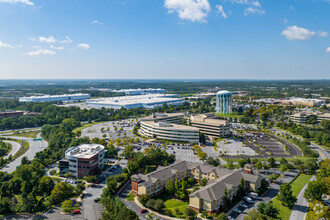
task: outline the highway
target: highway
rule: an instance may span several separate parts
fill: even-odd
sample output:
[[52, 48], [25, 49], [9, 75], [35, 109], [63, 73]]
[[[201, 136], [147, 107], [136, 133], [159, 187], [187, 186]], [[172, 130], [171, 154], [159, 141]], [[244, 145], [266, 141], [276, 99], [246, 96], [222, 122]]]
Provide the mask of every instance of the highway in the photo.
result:
[[[33, 139], [32, 138], [18, 137], [10, 136], [10, 138], [18, 139], [19, 140], [23, 140], [27, 141], [30, 145], [30, 148], [22, 155], [18, 158], [7, 165], [0, 170], [1, 171], [11, 173], [16, 170], [16, 167], [20, 165], [21, 165], [21, 161], [22, 157], [27, 156], [29, 160], [32, 160], [37, 152], [44, 150], [48, 145], [49, 144], [45, 141], [44, 140], [40, 141], [33, 141]], [[40, 137], [40, 135], [36, 136], [39, 137]]]
[[[293, 207], [289, 220], [300, 220], [305, 219], [306, 214], [307, 214], [308, 207], [308, 203], [304, 197], [304, 193], [308, 183], [303, 187], [303, 188], [299, 194], [297, 198], [297, 202], [296, 203]], [[316, 179], [316, 177], [314, 176], [309, 180], [312, 181]]]
[[16, 143], [18, 142], [4, 140], [4, 142], [11, 144], [12, 148], [12, 149], [5, 157], [4, 155], [4, 159], [7, 159], [10, 155], [14, 156], [19, 150], [20, 148], [20, 144]]

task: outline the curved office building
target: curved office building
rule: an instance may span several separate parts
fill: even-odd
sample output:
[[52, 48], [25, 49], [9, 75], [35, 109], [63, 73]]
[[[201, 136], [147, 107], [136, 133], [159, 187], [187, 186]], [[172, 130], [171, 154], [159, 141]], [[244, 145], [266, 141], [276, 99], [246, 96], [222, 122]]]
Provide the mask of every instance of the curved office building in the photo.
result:
[[143, 136], [150, 138], [160, 139], [165, 140], [177, 141], [184, 142], [199, 143], [199, 129], [194, 127], [175, 124], [173, 124], [166, 122], [142, 121], [141, 120], [140, 125], [139, 133]]
[[217, 92], [216, 97], [216, 112], [222, 114], [232, 114], [232, 93], [228, 91], [224, 90]]

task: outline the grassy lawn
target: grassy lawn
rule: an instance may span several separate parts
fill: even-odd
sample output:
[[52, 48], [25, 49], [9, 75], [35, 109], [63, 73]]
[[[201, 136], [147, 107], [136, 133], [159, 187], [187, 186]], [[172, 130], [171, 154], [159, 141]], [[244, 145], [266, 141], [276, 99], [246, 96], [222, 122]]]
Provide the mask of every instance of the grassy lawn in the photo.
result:
[[32, 138], [36, 138], [36, 135], [41, 132], [41, 130], [38, 130], [34, 131], [30, 131], [18, 133], [16, 133], [8, 135], [9, 136], [23, 137]]
[[92, 126], [97, 124], [104, 123], [103, 120], [102, 122], [98, 122], [86, 123], [82, 124], [82, 126], [78, 127], [73, 130], [73, 132], [80, 131], [84, 129]]
[[238, 114], [237, 112], [233, 112], [231, 115], [227, 114], [223, 114], [215, 113], [216, 116], [220, 117], [224, 117], [229, 118], [227, 117], [240, 119], [245, 116], [242, 114]]
[[134, 195], [130, 193], [126, 198], [127, 201], [134, 201], [135, 196]]
[[[158, 197], [154, 199], [160, 199], [164, 201], [166, 211], [167, 210], [171, 210], [173, 214], [174, 217], [179, 218], [185, 218], [185, 212], [186, 208], [189, 208], [189, 203], [190, 202], [186, 201], [187, 202], [173, 198], [171, 195], [161, 194], [163, 195], [156, 196]], [[176, 214], [175, 209], [177, 209], [180, 211], [181, 215]]]
[[[291, 184], [293, 195], [296, 196], [297, 196], [302, 189], [308, 182], [312, 176], [313, 175], [308, 175], [302, 174]], [[285, 220], [289, 219], [290, 215], [292, 210], [287, 207], [283, 206], [279, 200], [277, 199], [277, 195], [272, 201], [273, 201], [273, 205], [278, 209], [279, 209], [279, 218], [283, 220]]]

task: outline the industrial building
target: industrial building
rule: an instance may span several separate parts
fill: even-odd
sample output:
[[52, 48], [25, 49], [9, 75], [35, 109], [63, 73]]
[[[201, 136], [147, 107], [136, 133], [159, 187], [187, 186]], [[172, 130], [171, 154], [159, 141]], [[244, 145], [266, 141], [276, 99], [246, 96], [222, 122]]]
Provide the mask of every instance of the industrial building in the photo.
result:
[[96, 174], [98, 168], [103, 168], [104, 158], [104, 146], [99, 144], [82, 144], [76, 147], [70, 147], [65, 153], [65, 158], [59, 162], [60, 170], [60, 176], [64, 176], [65, 173], [70, 172], [73, 177], [78, 178], [83, 178], [83, 176], [94, 175]]
[[141, 117], [141, 121], [166, 121], [172, 123], [177, 123], [181, 124], [183, 119], [185, 115], [184, 113], [153, 113], [152, 115], [142, 118]]
[[36, 96], [24, 97], [20, 97], [19, 100], [21, 102], [59, 102], [57, 101], [68, 102], [85, 101], [85, 100], [90, 98], [90, 94], [86, 94], [78, 93], [76, 94], [72, 94], [56, 95], [52, 95]]
[[305, 106], [311, 107], [316, 106], [321, 106], [325, 104], [325, 100], [315, 99], [310, 99], [302, 98], [292, 97], [292, 98], [281, 100], [280, 103], [284, 105], [288, 105]]
[[153, 94], [166, 93], [166, 90], [164, 89], [159, 88], [157, 89], [150, 88], [146, 89], [128, 89], [114, 90], [111, 92], [121, 92], [126, 94], [127, 95], [138, 95]]
[[220, 114], [232, 114], [232, 93], [228, 91], [224, 90], [222, 90], [216, 93], [216, 112]]
[[252, 174], [252, 170], [250, 169], [229, 170], [221, 167], [215, 167], [208, 164], [201, 164], [184, 161], [178, 161], [166, 167], [158, 167], [157, 170], [146, 175], [140, 174], [132, 176], [132, 193], [137, 196], [143, 195], [147, 194], [151, 196], [155, 196], [164, 192], [169, 181], [182, 180], [182, 179], [193, 178], [200, 183], [201, 179], [205, 178], [209, 181], [207, 185], [194, 192], [189, 195], [189, 207], [199, 212], [206, 211], [209, 213], [217, 212], [220, 208], [224, 207], [224, 190], [227, 190], [227, 197], [230, 201], [237, 195], [241, 179], [244, 180], [245, 189], [254, 191], [260, 188], [262, 178], [256, 175]]
[[123, 108], [129, 109], [140, 108], [153, 109], [158, 107], [162, 107], [164, 104], [177, 106], [182, 104], [185, 102], [184, 98], [178, 98], [179, 96], [175, 94], [149, 94], [147, 95], [125, 96], [111, 97], [107, 98], [93, 99], [86, 100], [86, 104], [92, 108], [103, 108], [101, 107], [108, 108], [118, 109]]
[[210, 118], [205, 114], [200, 114], [198, 115], [192, 115], [189, 119], [189, 124], [194, 127], [198, 128], [201, 132], [208, 136], [211, 140], [223, 137], [227, 137], [231, 135], [230, 128], [228, 120], [222, 120]]
[[140, 121], [140, 128], [138, 132], [143, 136], [150, 138], [166, 140], [185, 142], [195, 143], [199, 143], [199, 129], [194, 127], [182, 125], [171, 123], [164, 121], [157, 122], [151, 121]]

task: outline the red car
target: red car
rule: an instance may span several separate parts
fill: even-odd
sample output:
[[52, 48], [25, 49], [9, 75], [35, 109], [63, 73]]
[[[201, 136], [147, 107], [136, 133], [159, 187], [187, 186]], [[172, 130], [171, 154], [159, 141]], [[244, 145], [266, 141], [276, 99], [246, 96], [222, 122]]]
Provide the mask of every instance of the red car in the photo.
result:
[[78, 208], [77, 210], [73, 210], [72, 213], [73, 214], [80, 214], [80, 210]]
[[149, 211], [147, 209], [143, 209], [139, 212], [141, 213], [145, 213]]

